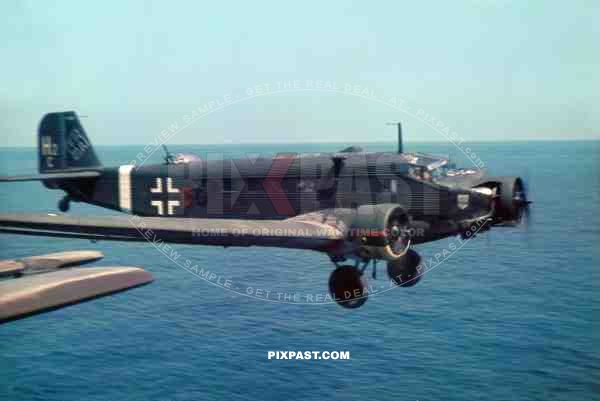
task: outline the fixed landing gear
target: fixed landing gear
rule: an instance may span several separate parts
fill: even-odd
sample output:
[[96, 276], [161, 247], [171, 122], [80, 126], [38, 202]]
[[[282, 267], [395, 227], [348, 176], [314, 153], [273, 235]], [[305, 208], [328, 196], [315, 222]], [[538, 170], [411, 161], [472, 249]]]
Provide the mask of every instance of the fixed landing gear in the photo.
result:
[[[346, 258], [331, 257], [337, 267], [331, 274], [329, 280], [329, 290], [332, 297], [340, 306], [351, 309], [358, 308], [364, 304], [367, 300], [370, 289], [367, 284], [366, 273], [368, 267], [373, 262], [372, 278], [376, 280], [376, 259], [366, 259], [361, 262], [357, 260], [356, 265], [341, 265], [340, 262], [345, 262]], [[408, 249], [401, 258], [387, 263], [387, 272], [389, 277], [397, 285], [403, 287], [409, 287], [413, 286], [420, 281], [422, 275], [419, 268], [421, 258], [419, 254], [412, 249]]]
[[404, 256], [397, 260], [392, 262], [388, 262], [387, 269], [388, 275], [398, 286], [407, 287], [413, 286], [420, 281], [421, 277], [418, 267], [421, 261], [420, 255], [412, 249], [409, 249]]
[[362, 306], [367, 300], [368, 293], [367, 288], [367, 281], [360, 268], [349, 265], [343, 265], [338, 267], [331, 273], [329, 281], [329, 289], [332, 296], [338, 304], [346, 308], [353, 309]]
[[58, 203], [58, 207], [60, 211], [64, 213], [68, 211], [70, 208], [70, 204], [71, 198], [67, 195], [65, 195]]

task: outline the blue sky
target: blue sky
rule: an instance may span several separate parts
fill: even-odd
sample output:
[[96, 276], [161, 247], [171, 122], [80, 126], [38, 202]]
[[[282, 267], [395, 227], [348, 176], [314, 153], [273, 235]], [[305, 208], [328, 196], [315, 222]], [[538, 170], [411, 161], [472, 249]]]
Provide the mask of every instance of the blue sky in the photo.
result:
[[[437, 131], [415, 117], [419, 109], [470, 141], [496, 141], [520, 139], [600, 139], [599, 25], [600, 13], [598, 2], [510, 2], [489, 0], [466, 2], [297, 2], [287, 6], [280, 2], [192, 2], [110, 1], [101, 2], [51, 1], [11, 1], [0, 4], [0, 27], [2, 71], [0, 90], [0, 128], [4, 133], [3, 146], [27, 146], [36, 144], [35, 130], [42, 115], [47, 111], [74, 110], [87, 117], [81, 119], [94, 144], [145, 144], [174, 122], [182, 125], [183, 117], [210, 101], [228, 96], [237, 101], [190, 124], [171, 138], [170, 143], [335, 142], [394, 141], [395, 131], [385, 121], [403, 120], [408, 141], [445, 141]], [[274, 93], [259, 97], [244, 98], [247, 89], [269, 85], [273, 92], [277, 82], [296, 81], [306, 90], [307, 80], [336, 82], [340, 93], [309, 90]], [[368, 89], [378, 100], [344, 94], [345, 84]], [[411, 111], [404, 113], [388, 104], [396, 96]]]

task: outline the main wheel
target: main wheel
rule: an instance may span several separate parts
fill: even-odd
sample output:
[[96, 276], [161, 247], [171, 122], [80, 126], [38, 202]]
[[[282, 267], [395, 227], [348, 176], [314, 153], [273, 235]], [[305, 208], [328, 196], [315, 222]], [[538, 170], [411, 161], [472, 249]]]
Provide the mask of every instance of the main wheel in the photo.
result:
[[418, 269], [421, 259], [420, 255], [412, 249], [409, 249], [404, 256], [395, 261], [388, 262], [387, 269], [388, 275], [398, 286], [409, 287], [415, 285], [419, 280], [420, 282], [421, 275]]
[[329, 289], [332, 296], [337, 303], [343, 307], [353, 309], [362, 306], [367, 300], [368, 294], [364, 291], [367, 287], [367, 281], [358, 268], [348, 265], [337, 267], [331, 274], [329, 281]]

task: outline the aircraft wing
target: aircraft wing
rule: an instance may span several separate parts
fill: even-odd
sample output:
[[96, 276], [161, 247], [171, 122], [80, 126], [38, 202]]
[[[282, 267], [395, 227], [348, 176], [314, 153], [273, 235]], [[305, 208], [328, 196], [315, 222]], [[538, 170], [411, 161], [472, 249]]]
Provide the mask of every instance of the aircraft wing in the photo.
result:
[[322, 213], [308, 215], [302, 215], [286, 220], [258, 220], [218, 219], [142, 217], [129, 215], [94, 217], [52, 214], [0, 214], [0, 232], [97, 240], [146, 241], [156, 244], [161, 242], [168, 243], [229, 246], [265, 246], [326, 251], [340, 245], [346, 239], [343, 228], [326, 219]]
[[[265, 246], [328, 251], [335, 251], [344, 245], [347, 233], [342, 215], [351, 216], [351, 212], [339, 208], [335, 212], [322, 211], [298, 216], [285, 220], [250, 220], [142, 217], [131, 215], [93, 217], [53, 214], [0, 214], [0, 232], [97, 240], [147, 241], [155, 245], [162, 243], [173, 243], [230, 246]], [[132, 288], [152, 281], [151, 274], [138, 267], [101, 267], [73, 268], [73, 266], [98, 260], [102, 257], [101, 253], [90, 251], [59, 253], [0, 262], [0, 323], [24, 317]]]
[[0, 176], [0, 182], [9, 182], [32, 181], [54, 180], [69, 179], [90, 178], [94, 178], [100, 176], [101, 172], [88, 170], [86, 171], [76, 171], [74, 172], [70, 171], [54, 173], [39, 174], [29, 175], [5, 176]]
[[97, 251], [69, 251], [65, 252], [60, 252], [38, 256], [33, 256], [27, 257], [17, 260], [8, 260], [0, 261], [0, 278], [4, 277], [15, 276], [32, 273], [38, 273], [50, 270], [73, 266], [78, 266], [99, 260], [104, 257], [102, 253]]
[[154, 279], [151, 274], [138, 267], [102, 267], [74, 268], [70, 266], [85, 264], [100, 259], [104, 256], [100, 252], [92, 251], [73, 251], [29, 257], [18, 260], [10, 260], [0, 261], [0, 271], [2, 278], [0, 282], [0, 323], [17, 319], [67, 306], [133, 288], [150, 282]]

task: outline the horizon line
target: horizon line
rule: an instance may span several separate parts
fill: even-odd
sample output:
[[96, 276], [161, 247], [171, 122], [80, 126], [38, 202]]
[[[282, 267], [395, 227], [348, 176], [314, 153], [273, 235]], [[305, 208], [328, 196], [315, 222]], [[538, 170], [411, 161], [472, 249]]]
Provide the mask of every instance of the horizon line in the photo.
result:
[[[397, 141], [389, 141], [391, 140], [380, 141], [357, 141], [353, 142], [343, 141], [325, 141], [303, 142], [236, 142], [232, 141], [228, 142], [183, 143], [173, 143], [165, 142], [165, 144], [174, 146], [185, 145], [199, 146], [206, 145], [236, 146], [237, 145], [299, 145], [320, 144], [324, 145], [331, 144], [346, 144], [350, 143], [359, 144], [397, 144]], [[461, 144], [508, 143], [539, 142], [568, 142], [572, 141], [581, 142], [589, 142], [600, 141], [600, 137], [595, 138], [531, 138], [503, 140], [479, 140], [475, 141], [465, 140]], [[403, 144], [451, 144], [458, 145], [450, 140], [445, 141], [441, 140], [425, 141], [412, 141], [403, 141]], [[93, 146], [147, 146], [149, 143], [113, 143], [109, 144], [101, 143], [94, 143]], [[5, 145], [1, 144], [0, 148], [36, 148], [38, 145]]]

